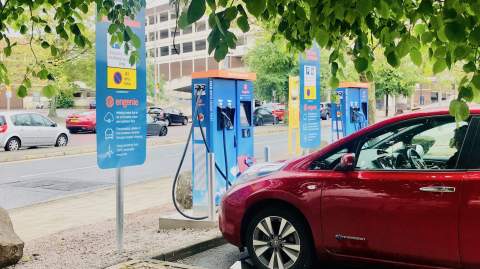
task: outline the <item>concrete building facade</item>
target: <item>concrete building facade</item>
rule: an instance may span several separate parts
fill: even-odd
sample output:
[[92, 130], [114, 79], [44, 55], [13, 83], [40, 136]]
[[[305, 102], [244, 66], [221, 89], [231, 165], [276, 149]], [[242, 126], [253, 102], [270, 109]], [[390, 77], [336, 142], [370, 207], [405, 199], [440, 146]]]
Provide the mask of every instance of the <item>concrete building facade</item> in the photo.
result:
[[242, 58], [246, 53], [248, 48], [255, 44], [253, 33], [244, 34], [239, 30], [232, 30], [238, 38], [237, 48], [229, 53], [224, 61], [217, 63], [212, 55], [208, 55], [208, 43], [207, 38], [210, 32], [210, 28], [206, 16], [201, 19], [197, 22], [183, 30], [176, 26], [177, 14], [174, 6], [169, 5], [169, 0], [155, 0], [151, 1], [147, 1], [146, 20], [146, 35], [147, 61], [150, 64], [154, 64], [155, 76], [157, 82], [160, 78], [166, 82], [167, 91], [176, 90], [190, 91], [184, 87], [189, 87], [191, 80], [190, 75], [194, 72], [205, 71], [213, 69], [229, 69], [240, 70], [244, 69], [244, 64]]

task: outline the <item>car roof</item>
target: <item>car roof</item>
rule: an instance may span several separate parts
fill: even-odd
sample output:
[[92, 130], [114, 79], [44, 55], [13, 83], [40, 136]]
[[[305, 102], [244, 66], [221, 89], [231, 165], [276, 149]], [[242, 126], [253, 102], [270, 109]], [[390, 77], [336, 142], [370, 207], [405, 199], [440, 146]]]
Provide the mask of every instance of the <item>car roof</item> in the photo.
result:
[[37, 112], [31, 111], [0, 111], [0, 115], [7, 116], [17, 115], [20, 114], [34, 114], [43, 115]]

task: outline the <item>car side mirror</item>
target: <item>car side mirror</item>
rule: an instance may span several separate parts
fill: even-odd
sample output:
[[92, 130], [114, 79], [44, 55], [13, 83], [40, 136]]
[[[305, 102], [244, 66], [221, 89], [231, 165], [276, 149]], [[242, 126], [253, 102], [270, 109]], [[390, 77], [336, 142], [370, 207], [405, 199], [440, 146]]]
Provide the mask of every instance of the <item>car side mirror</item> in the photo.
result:
[[355, 154], [351, 153], [347, 153], [341, 157], [340, 163], [336, 166], [334, 170], [337, 171], [342, 171], [346, 172], [349, 171], [353, 171], [355, 167]]
[[57, 123], [53, 123], [52, 122], [51, 127], [57, 127], [58, 126]]

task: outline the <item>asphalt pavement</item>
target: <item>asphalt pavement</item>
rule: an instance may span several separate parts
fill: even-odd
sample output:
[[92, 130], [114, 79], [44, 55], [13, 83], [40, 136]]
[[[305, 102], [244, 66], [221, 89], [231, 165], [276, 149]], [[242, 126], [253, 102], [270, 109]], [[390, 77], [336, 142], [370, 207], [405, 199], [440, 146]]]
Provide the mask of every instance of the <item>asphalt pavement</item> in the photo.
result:
[[[58, 157], [34, 160], [5, 163], [0, 164], [0, 206], [7, 209], [11, 209], [30, 205], [64, 196], [76, 194], [113, 186], [115, 181], [115, 170], [102, 170], [97, 167], [96, 153]], [[147, 160], [143, 166], [131, 167], [123, 169], [125, 183], [130, 184], [158, 178], [173, 177], [180, 159], [184, 143], [175, 144], [154, 146], [147, 150]], [[263, 159], [264, 146], [269, 144], [272, 156], [284, 156], [287, 151], [287, 132], [282, 132], [255, 137], [255, 154], [258, 159]], [[184, 165], [183, 171], [191, 170], [191, 163], [190, 154], [188, 154]], [[185, 140], [187, 135], [184, 131]]]

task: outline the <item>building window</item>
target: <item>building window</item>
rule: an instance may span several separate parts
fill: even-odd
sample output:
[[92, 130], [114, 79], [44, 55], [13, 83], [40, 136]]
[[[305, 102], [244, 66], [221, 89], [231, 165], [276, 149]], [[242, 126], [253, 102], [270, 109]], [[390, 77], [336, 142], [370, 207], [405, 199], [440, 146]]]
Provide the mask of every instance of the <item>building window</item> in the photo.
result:
[[171, 54], [174, 55], [180, 54], [180, 45], [178, 44], [174, 44], [176, 45], [172, 45], [171, 48]]
[[199, 40], [195, 42], [195, 50], [197, 51], [201, 51], [206, 49], [206, 41], [204, 40]]
[[155, 40], [158, 40], [159, 38], [159, 33], [157, 32], [155, 32]]
[[183, 34], [191, 34], [193, 30], [193, 28], [191, 24], [190, 26], [189, 26], [183, 30]]
[[167, 46], [163, 46], [165, 47], [161, 47], [160, 50], [160, 56], [168, 56], [169, 54], [169, 47]]
[[[180, 36], [180, 32], [179, 29], [172, 28], [171, 31], [171, 36], [173, 39], [174, 35], [176, 37]], [[175, 31], [176, 30], [178, 31]]]
[[193, 43], [191, 42], [185, 42], [187, 43], [183, 43], [183, 53], [188, 53], [193, 51]]
[[175, 10], [171, 10], [170, 13], [170, 19], [172, 20], [176, 20], [177, 18], [177, 16]]
[[155, 22], [155, 16], [149, 16], [149, 20], [148, 18], [149, 22], [149, 25], [153, 25]]
[[160, 22], [163, 22], [168, 21], [168, 12], [164, 12], [159, 15], [160, 17]]
[[200, 21], [196, 23], [195, 26], [195, 27], [196, 30], [194, 31], [198, 32], [205, 31], [206, 29], [206, 25], [205, 21]]
[[155, 49], [150, 49], [149, 52], [149, 57], [155, 57]]
[[169, 37], [169, 30], [167, 29], [163, 30], [161, 30], [160, 33], [160, 39], [165, 39]]
[[150, 32], [149, 35], [149, 39], [150, 41], [154, 41], [155, 39], [155, 32]]
[[159, 57], [159, 48], [156, 48], [155, 51], [155, 57]]

